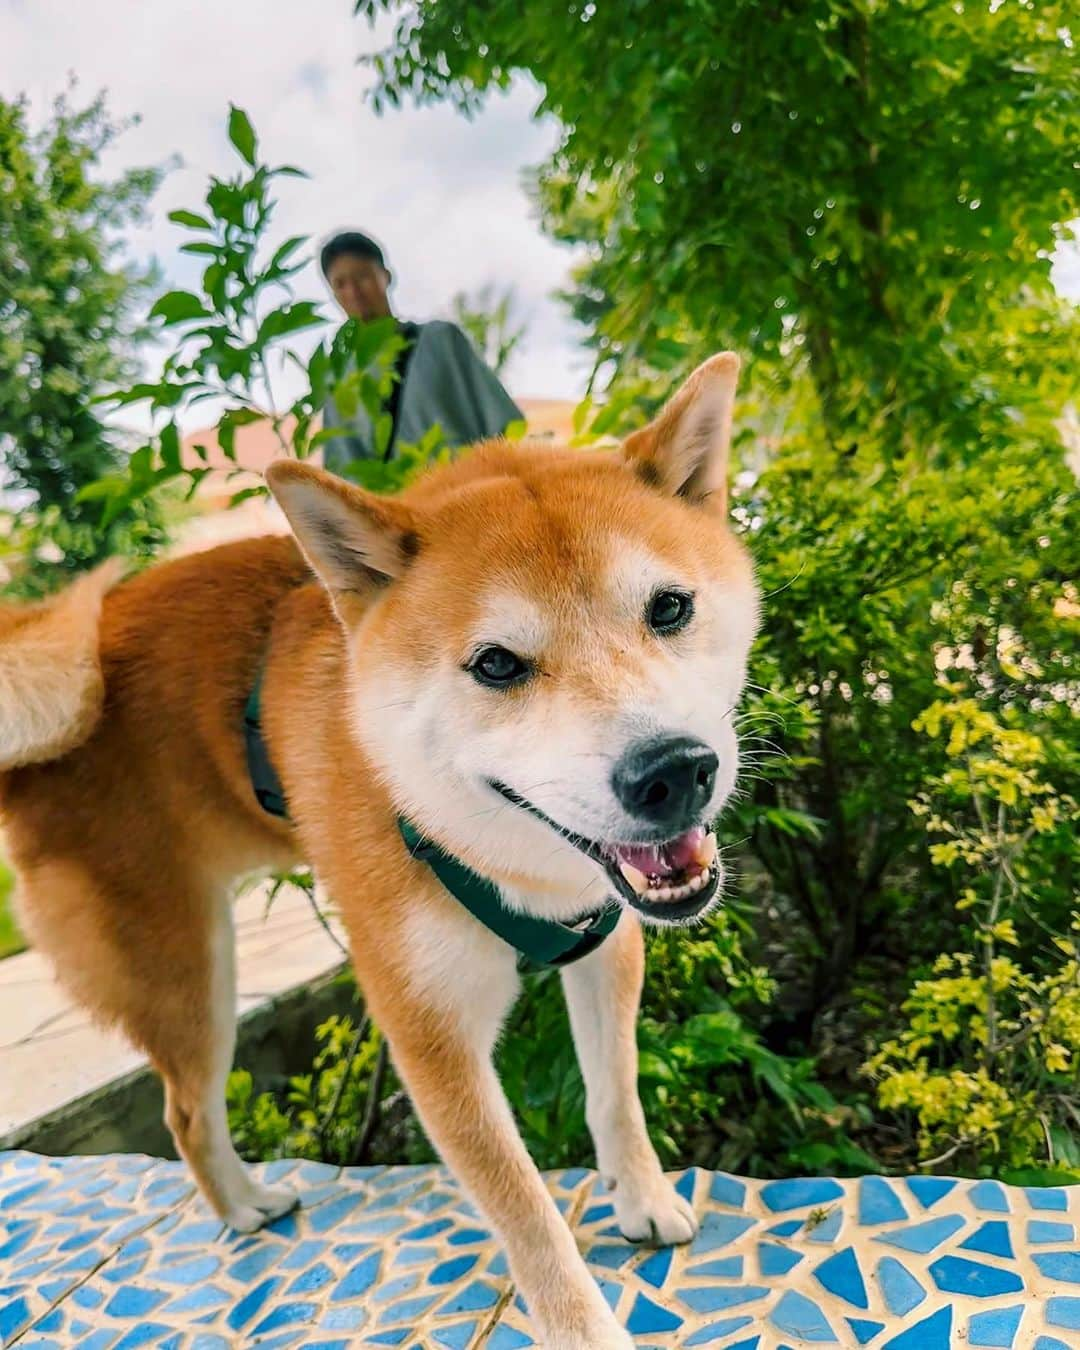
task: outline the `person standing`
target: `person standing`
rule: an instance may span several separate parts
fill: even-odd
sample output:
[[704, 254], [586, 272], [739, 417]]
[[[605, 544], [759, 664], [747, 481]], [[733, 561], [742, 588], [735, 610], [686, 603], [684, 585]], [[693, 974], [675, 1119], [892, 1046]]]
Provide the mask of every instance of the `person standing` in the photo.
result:
[[[433, 425], [439, 424], [445, 445], [455, 448], [505, 433], [510, 424], [524, 416], [459, 327], [448, 321], [437, 320], [419, 324], [397, 321], [405, 343], [397, 359], [394, 384], [387, 408], [392, 420], [391, 435], [382, 459], [393, 459], [397, 445], [417, 443]], [[355, 230], [335, 235], [324, 244], [320, 258], [322, 271], [333, 297], [348, 318], [364, 323], [394, 316], [388, 295], [392, 279], [381, 248], [368, 236]], [[332, 471], [343, 472], [352, 461], [377, 459], [374, 423], [362, 405], [349, 419], [341, 415], [332, 397], [324, 408], [324, 427], [341, 432], [325, 442], [324, 463]]]

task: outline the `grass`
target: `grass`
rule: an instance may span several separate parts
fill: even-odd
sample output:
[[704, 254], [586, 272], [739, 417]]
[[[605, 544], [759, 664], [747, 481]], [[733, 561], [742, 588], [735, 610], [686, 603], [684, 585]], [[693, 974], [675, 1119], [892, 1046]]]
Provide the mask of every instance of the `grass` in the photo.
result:
[[0, 959], [23, 950], [25, 943], [17, 929], [9, 907], [14, 878], [10, 870], [0, 859]]

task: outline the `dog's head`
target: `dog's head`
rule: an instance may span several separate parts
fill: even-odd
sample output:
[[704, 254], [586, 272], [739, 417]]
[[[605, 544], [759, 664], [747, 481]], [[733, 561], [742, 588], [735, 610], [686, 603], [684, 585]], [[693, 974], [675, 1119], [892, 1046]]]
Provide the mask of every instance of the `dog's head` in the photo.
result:
[[757, 620], [757, 594], [747, 553], [728, 528], [725, 482], [738, 359], [726, 352], [701, 365], [653, 423], [630, 437], [618, 452], [593, 452], [491, 442], [422, 478], [399, 497], [377, 497], [307, 465], [286, 461], [271, 466], [269, 484], [330, 596], [347, 636], [351, 719], [356, 738], [402, 813], [442, 846], [503, 885], [531, 912], [566, 919], [594, 908], [614, 891], [651, 921], [683, 923], [705, 912], [718, 893], [723, 873], [710, 825], [732, 790], [738, 766], [733, 717]]

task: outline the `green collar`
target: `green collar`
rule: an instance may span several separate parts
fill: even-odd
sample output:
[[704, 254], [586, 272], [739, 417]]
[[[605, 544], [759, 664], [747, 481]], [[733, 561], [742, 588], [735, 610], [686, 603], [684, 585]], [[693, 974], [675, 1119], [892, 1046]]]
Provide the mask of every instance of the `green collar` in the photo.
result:
[[573, 925], [534, 917], [509, 909], [492, 881], [471, 870], [433, 841], [426, 838], [402, 816], [398, 818], [398, 827], [411, 856], [427, 864], [447, 890], [486, 927], [518, 952], [518, 970], [563, 966], [578, 960], [592, 952], [615, 929], [620, 913], [618, 905], [612, 902]]
[[[537, 918], [508, 909], [494, 883], [469, 868], [425, 836], [401, 816], [397, 826], [412, 857], [427, 864], [448, 892], [488, 929], [518, 952], [518, 966], [521, 971], [569, 964], [589, 954], [615, 929], [620, 913], [618, 905], [612, 901], [600, 911], [584, 917], [576, 926]], [[247, 764], [255, 797], [264, 810], [278, 818], [289, 819], [284, 792], [261, 732], [261, 694], [262, 674], [261, 670], [246, 702], [243, 721]]]

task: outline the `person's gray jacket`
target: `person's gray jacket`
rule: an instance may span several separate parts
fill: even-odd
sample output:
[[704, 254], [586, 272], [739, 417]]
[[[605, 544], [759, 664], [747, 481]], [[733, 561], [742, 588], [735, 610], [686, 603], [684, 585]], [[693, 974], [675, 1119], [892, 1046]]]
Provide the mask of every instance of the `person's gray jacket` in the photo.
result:
[[[503, 433], [512, 421], [524, 418], [495, 375], [475, 352], [467, 336], [453, 322], [433, 321], [419, 326], [414, 346], [407, 363], [399, 398], [397, 422], [388, 456], [392, 459], [397, 443], [415, 444], [438, 422], [445, 444], [454, 448]], [[324, 428], [342, 428], [343, 434], [326, 440], [323, 461], [329, 470], [340, 472], [353, 460], [376, 458], [372, 420], [362, 406], [353, 418], [343, 419], [331, 397], [324, 410]]]

